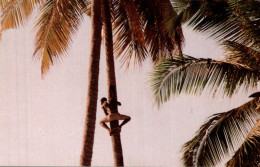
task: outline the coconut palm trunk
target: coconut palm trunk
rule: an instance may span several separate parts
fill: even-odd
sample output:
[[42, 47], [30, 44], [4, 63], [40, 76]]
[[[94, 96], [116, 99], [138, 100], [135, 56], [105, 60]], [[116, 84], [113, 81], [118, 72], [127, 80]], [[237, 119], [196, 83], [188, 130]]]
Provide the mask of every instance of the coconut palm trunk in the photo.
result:
[[91, 13], [92, 29], [92, 33], [90, 57], [88, 85], [87, 101], [86, 110], [85, 124], [83, 142], [83, 146], [81, 155], [80, 164], [82, 166], [90, 166], [92, 157], [94, 138], [95, 127], [96, 115], [97, 100], [98, 92], [98, 87], [99, 67], [100, 57], [101, 35], [102, 24], [101, 15], [101, 0], [92, 0]]
[[[107, 70], [108, 98], [112, 98], [116, 100], [117, 102], [116, 76], [115, 78], [115, 74], [114, 58], [113, 53], [113, 37], [112, 30], [111, 17], [109, 4], [108, 0], [102, 0], [102, 11], [104, 18], [103, 16], [105, 27], [104, 25], [105, 31], [105, 44], [106, 56]], [[119, 132], [115, 132], [111, 137], [114, 157], [114, 166], [124, 166], [123, 159], [123, 154], [122, 150], [120, 134]], [[117, 127], [119, 125], [119, 121], [114, 121], [110, 123], [110, 127], [113, 128]], [[116, 105], [115, 108], [117, 112], [118, 110], [117, 106]]]

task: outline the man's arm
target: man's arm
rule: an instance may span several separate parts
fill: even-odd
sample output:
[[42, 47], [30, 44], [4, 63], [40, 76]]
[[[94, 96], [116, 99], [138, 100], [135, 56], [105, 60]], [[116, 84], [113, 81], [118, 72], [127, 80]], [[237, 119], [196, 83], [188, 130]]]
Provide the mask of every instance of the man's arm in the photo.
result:
[[108, 111], [109, 109], [107, 102], [105, 102], [102, 106], [103, 112], [104, 110], [105, 115], [108, 115], [107, 109]]
[[105, 108], [102, 107], [103, 110], [105, 115], [108, 115], [108, 113]]

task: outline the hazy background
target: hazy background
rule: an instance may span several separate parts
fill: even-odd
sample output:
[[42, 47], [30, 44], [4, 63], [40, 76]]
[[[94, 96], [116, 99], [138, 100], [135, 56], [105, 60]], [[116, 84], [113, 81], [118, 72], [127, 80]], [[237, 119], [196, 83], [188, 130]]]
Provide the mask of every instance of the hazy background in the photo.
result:
[[[85, 115], [90, 38], [90, 18], [85, 18], [74, 39], [67, 56], [53, 66], [45, 78], [41, 80], [40, 69], [40, 61], [32, 57], [34, 49], [34, 43], [33, 18], [22, 29], [5, 31], [2, 35], [2, 40], [0, 44], [0, 143], [0, 165], [6, 166], [17, 165], [58, 165], [75, 166], [79, 165]], [[141, 68], [131, 68], [126, 71], [124, 67], [120, 69], [120, 63], [116, 60], [116, 72], [118, 88], [118, 99], [123, 105], [118, 109], [121, 114], [131, 115], [132, 121], [123, 127], [121, 135], [125, 165], [130, 166], [181, 166], [181, 160], [180, 147], [191, 138], [199, 127], [210, 114], [227, 111], [246, 102], [251, 92], [236, 95], [231, 99], [219, 97], [214, 99], [205, 93], [201, 96], [183, 95], [174, 98], [159, 108], [155, 104], [149, 84], [149, 75], [152, 65], [150, 61], [146, 61]], [[197, 57], [209, 57], [220, 60], [223, 50], [213, 41], [200, 34], [196, 34], [184, 27], [186, 42], [184, 53]], [[111, 139], [107, 132], [100, 125], [96, 124], [93, 159], [92, 166], [113, 166], [113, 161]], [[104, 49], [102, 45], [99, 87], [99, 99], [106, 95], [106, 71]], [[98, 102], [97, 122], [105, 116]]]

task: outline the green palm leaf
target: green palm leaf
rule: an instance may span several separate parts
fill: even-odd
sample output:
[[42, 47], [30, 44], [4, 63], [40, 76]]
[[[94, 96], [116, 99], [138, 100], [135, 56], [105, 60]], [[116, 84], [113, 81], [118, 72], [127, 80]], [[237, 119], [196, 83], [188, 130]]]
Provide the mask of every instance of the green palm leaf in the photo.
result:
[[34, 55], [38, 56], [42, 58], [42, 64], [41, 68], [43, 76], [48, 70], [51, 63], [53, 63], [53, 59], [58, 58], [61, 53], [65, 53], [71, 41], [71, 36], [77, 31], [78, 27], [81, 22], [83, 16], [83, 12], [86, 7], [85, 1], [81, 0], [48, 0], [41, 6], [40, 16], [36, 25], [37, 32], [36, 37], [36, 46], [35, 50]]
[[243, 64], [253, 68], [256, 69], [260, 70], [260, 51], [255, 50], [255, 48], [245, 46], [236, 42], [227, 41], [223, 43], [225, 47], [228, 52], [225, 59], [229, 62], [231, 62]]
[[260, 118], [260, 110], [256, 108], [259, 104], [259, 98], [256, 98], [239, 107], [234, 109], [227, 112], [216, 114], [210, 117], [208, 121], [200, 127], [194, 138], [188, 142], [183, 146], [183, 153], [184, 151], [183, 159], [185, 166], [214, 166], [222, 160], [227, 155], [229, 155], [237, 149], [243, 142], [247, 137], [251, 130], [255, 125]]
[[236, 63], [231, 63], [227, 62], [208, 59], [199, 59], [185, 55], [183, 57], [177, 56], [172, 59], [168, 59], [164, 60], [161, 64], [154, 68], [154, 70], [151, 75], [152, 87], [156, 101], [159, 105], [164, 102], [170, 99], [171, 95], [178, 95], [181, 93], [197, 94], [199, 95], [203, 92], [206, 87], [213, 95], [222, 91], [224, 95], [230, 96], [237, 92], [241, 88], [247, 90], [251, 87], [256, 87], [260, 77], [259, 71], [242, 64]]
[[45, 0], [2, 0], [0, 4], [2, 9], [1, 12], [1, 31], [12, 28], [16, 28], [24, 24], [24, 23], [28, 18], [36, 7], [38, 5], [44, 1]]
[[244, 45], [248, 45], [253, 46], [256, 50], [260, 51], [260, 14], [259, 10], [260, 6], [260, 1], [258, 0], [250, 0], [246, 1], [238, 0], [228, 0], [232, 13], [230, 20], [235, 20], [237, 24], [241, 32], [241, 33], [235, 35], [233, 38], [237, 41]]
[[182, 0], [172, 0], [175, 4], [180, 5], [177, 7], [179, 11], [183, 12], [182, 22], [188, 22], [188, 25], [192, 27], [197, 31], [206, 33], [215, 38], [221, 41], [226, 40], [234, 41], [246, 45], [253, 45], [259, 49], [259, 42], [260, 26], [259, 28], [260, 20], [260, 13], [259, 15], [260, 2], [257, 0], [250, 0], [246, 1], [238, 0], [220, 0], [216, 1], [206, 0], [185, 0], [185, 4]]
[[235, 167], [233, 166], [240, 167], [246, 166], [255, 167], [259, 167], [260, 165], [260, 120], [258, 120], [258, 121], [252, 129], [247, 136], [245, 140], [241, 146], [235, 153], [231, 160], [228, 161], [226, 165], [228, 167]]

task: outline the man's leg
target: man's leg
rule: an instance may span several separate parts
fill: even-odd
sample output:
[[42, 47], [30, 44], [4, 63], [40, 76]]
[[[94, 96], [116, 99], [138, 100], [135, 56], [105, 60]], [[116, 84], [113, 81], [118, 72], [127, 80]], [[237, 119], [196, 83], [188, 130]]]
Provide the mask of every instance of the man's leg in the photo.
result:
[[121, 124], [119, 126], [120, 128], [131, 120], [131, 117], [123, 115], [125, 118]]
[[107, 117], [103, 118], [100, 122], [100, 125], [104, 128], [109, 131], [109, 132], [111, 136], [111, 129], [107, 126], [106, 122], [108, 122], [108, 118]]
[[126, 115], [121, 115], [121, 113], [118, 117], [118, 120], [123, 120], [123, 122], [115, 129], [119, 130], [120, 133], [121, 131], [122, 126], [129, 122], [131, 119], [131, 117]]

